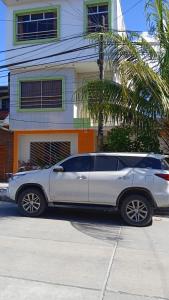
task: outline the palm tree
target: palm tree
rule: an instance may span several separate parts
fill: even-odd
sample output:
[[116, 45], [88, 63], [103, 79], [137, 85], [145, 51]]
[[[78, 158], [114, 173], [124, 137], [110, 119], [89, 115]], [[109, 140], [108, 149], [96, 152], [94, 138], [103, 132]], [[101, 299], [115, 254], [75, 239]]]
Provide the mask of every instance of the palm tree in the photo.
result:
[[[98, 80], [90, 81], [77, 91], [78, 99], [82, 99], [85, 104], [85, 108], [93, 119], [98, 121], [100, 112], [103, 114], [104, 123], [110, 118], [118, 123], [129, 124], [134, 124], [136, 128], [141, 128], [145, 130], [162, 118], [167, 118], [169, 109], [169, 6], [165, 0], [148, 0], [146, 6], [147, 18], [154, 42], [148, 41], [142, 36], [136, 33], [116, 34], [118, 33], [104, 33], [104, 39], [106, 47], [105, 52], [112, 74], [118, 69], [120, 84], [109, 80], [104, 80], [101, 82]], [[98, 34], [93, 34], [92, 39], [98, 39]]]

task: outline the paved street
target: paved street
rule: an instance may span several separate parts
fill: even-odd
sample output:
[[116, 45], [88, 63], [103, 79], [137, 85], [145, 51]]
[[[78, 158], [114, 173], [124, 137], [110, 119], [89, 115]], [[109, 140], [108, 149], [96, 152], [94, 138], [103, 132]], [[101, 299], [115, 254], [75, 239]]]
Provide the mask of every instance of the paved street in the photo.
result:
[[41, 218], [36, 219], [20, 217], [15, 204], [0, 202], [0, 300], [42, 300], [46, 299], [57, 300], [146, 300], [169, 299], [169, 241], [168, 237], [169, 227], [169, 217], [155, 217], [153, 226], [145, 228], [136, 228], [125, 226], [118, 215], [108, 213], [92, 212], [68, 209], [58, 209], [50, 210]]

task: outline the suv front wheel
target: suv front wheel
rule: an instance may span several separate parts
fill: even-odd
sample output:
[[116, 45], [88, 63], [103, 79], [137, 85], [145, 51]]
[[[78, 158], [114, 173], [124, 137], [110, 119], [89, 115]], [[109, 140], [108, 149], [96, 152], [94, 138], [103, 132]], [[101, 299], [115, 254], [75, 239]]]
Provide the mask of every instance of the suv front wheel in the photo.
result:
[[42, 192], [37, 188], [29, 187], [31, 188], [26, 188], [25, 190], [21, 191], [18, 197], [18, 208], [21, 214], [28, 217], [36, 217], [41, 215], [45, 210], [47, 205], [46, 206], [46, 201]]
[[120, 212], [122, 217], [127, 224], [132, 225], [139, 227], [146, 226], [152, 223], [153, 209], [153, 208], [149, 200], [145, 197], [141, 195], [137, 194], [132, 194], [134, 195], [127, 196], [123, 201], [120, 208]]

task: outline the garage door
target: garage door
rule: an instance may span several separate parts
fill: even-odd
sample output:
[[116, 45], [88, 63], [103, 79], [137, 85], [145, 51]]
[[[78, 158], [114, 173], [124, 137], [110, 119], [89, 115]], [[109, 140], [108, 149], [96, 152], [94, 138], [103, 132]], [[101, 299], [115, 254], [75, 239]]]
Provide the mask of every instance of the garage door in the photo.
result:
[[7, 163], [7, 150], [6, 146], [2, 145], [0, 145], [0, 178], [1, 182], [3, 179], [4, 181], [6, 177]]

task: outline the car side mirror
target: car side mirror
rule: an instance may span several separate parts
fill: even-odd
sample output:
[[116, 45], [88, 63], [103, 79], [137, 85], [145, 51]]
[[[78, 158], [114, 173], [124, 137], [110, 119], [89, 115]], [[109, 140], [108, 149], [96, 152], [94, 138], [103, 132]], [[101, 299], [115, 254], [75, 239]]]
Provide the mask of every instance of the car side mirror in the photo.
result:
[[64, 168], [61, 166], [56, 166], [53, 170], [53, 172], [57, 172], [56, 173], [60, 172], [64, 172]]

